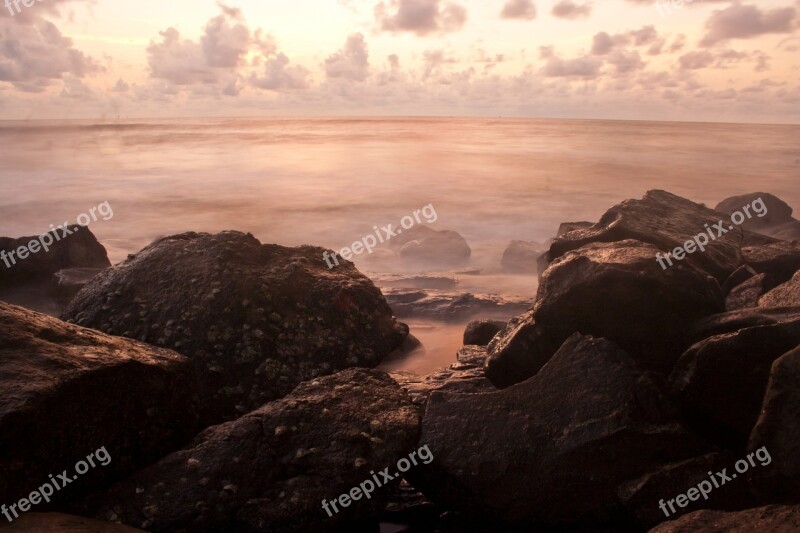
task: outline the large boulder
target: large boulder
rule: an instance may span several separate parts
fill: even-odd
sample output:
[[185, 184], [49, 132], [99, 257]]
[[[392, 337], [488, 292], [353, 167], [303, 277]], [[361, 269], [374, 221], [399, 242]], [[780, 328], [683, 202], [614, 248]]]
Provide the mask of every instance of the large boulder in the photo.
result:
[[360, 495], [345, 507], [341, 504], [326, 511], [321, 503], [334, 501], [385, 468], [394, 477], [397, 461], [414, 450], [419, 438], [419, 414], [404, 391], [386, 374], [374, 370], [350, 369], [333, 375], [302, 383], [288, 396], [272, 402], [236, 420], [208, 428], [187, 448], [169, 455], [126, 480], [84, 502], [79, 509], [101, 519], [117, 521], [153, 532], [196, 531], [328, 531], [341, 524], [356, 525], [374, 518], [385, 506], [387, 494], [383, 487], [375, 487], [370, 499]]
[[800, 344], [792, 350], [784, 354], [773, 363], [770, 373], [769, 380], [758, 420], [751, 434], [748, 447], [751, 451], [765, 447], [769, 452], [773, 464], [759, 471], [760, 489], [764, 497], [773, 498], [769, 501], [797, 501], [800, 496], [800, 429], [797, 422], [800, 417]]
[[[713, 276], [721, 283], [741, 265], [739, 246], [744, 236], [742, 228], [736, 227], [729, 229], [730, 220], [724, 221], [725, 215], [665, 191], [653, 190], [647, 192], [641, 200], [627, 200], [609, 209], [601, 218], [598, 223], [587, 229], [574, 230], [556, 239], [549, 249], [549, 260], [553, 261], [569, 251], [591, 243], [620, 241], [632, 239], [651, 244], [663, 253], [683, 246], [699, 234], [705, 234], [708, 241], [703, 252], [695, 246], [695, 253], [687, 254], [682, 261], [672, 258], [674, 265], [689, 264], [704, 270]], [[706, 232], [721, 221], [725, 223], [721, 226], [725, 233], [718, 237], [719, 230], [713, 230], [713, 240]], [[676, 266], [667, 266], [668, 271]], [[655, 264], [655, 253], [652, 260]]]
[[769, 193], [757, 192], [727, 198], [719, 203], [715, 208], [715, 210], [729, 215], [737, 211], [742, 211], [743, 206], [751, 206], [752, 217], [746, 219], [742, 225], [745, 229], [767, 235], [784, 240], [800, 240], [800, 222], [792, 217], [792, 208], [781, 199]]
[[703, 510], [692, 512], [676, 520], [666, 522], [652, 529], [649, 533], [748, 533], [757, 532], [792, 533], [800, 530], [800, 505], [770, 505], [734, 512]]
[[[16, 238], [0, 237], [0, 254], [4, 254], [0, 264], [0, 288], [35, 281], [49, 281], [51, 276], [62, 269], [75, 268], [104, 268], [111, 265], [105, 249], [86, 226], [72, 225], [42, 235]], [[26, 258], [20, 258], [20, 248], [28, 249], [22, 253]]]
[[736, 449], [743, 449], [761, 411], [761, 407], [773, 361], [800, 343], [800, 320], [796, 316], [776, 324], [748, 327], [734, 332], [719, 334], [694, 344], [682, 355], [670, 377], [671, 393], [673, 398], [682, 409], [687, 420], [702, 434], [722, 445]]
[[506, 326], [506, 322], [491, 320], [476, 320], [468, 323], [463, 334], [463, 345], [470, 345], [487, 346], [494, 336]]
[[787, 324], [800, 321], [800, 307], [788, 308], [774, 308], [754, 307], [720, 313], [702, 319], [692, 325], [691, 332], [693, 344], [717, 335], [736, 332], [748, 328], [780, 324]]
[[462, 235], [455, 231], [449, 230], [434, 230], [427, 226], [415, 226], [407, 230], [396, 230], [402, 233], [392, 238], [388, 243], [390, 249], [396, 251], [405, 263], [415, 265], [425, 269], [434, 268], [445, 268], [463, 265], [467, 263], [471, 255], [471, 249]]
[[102, 484], [125, 476], [185, 444], [199, 430], [189, 361], [177, 353], [68, 324], [48, 316], [0, 302], [0, 457], [0, 502], [16, 502], [47, 481], [49, 476], [66, 470], [72, 474], [75, 463], [104, 446], [111, 461], [102, 466], [95, 460], [97, 465], [54, 496], [60, 501], [74, 497]]
[[800, 270], [791, 278], [791, 280], [773, 289], [761, 297], [757, 304], [762, 307], [800, 307]]
[[762, 274], [757, 274], [740, 284], [732, 288], [726, 297], [725, 302], [726, 311], [732, 311], [749, 308], [757, 307], [761, 296], [765, 293], [766, 275]]
[[718, 283], [713, 277], [689, 264], [678, 264], [663, 271], [655, 260], [656, 247], [633, 239], [609, 243], [594, 243], [564, 254], [547, 269], [540, 283], [532, 315], [536, 324], [547, 329], [548, 335], [560, 341], [575, 332], [602, 337], [614, 342], [649, 369], [668, 373], [681, 353], [690, 345], [689, 326], [698, 319], [724, 310], [723, 297]]
[[289, 392], [301, 381], [352, 366], [374, 366], [403, 342], [409, 330], [397, 322], [379, 290], [348, 261], [330, 270], [323, 259], [324, 249], [307, 246], [288, 248], [276, 245], [263, 245], [251, 235], [232, 231], [216, 234], [188, 233], [159, 239], [122, 263], [98, 275], [73, 299], [63, 317], [76, 324], [174, 349], [192, 359], [202, 397], [206, 423], [237, 417]]
[[800, 268], [800, 242], [777, 242], [776, 243], [748, 246], [743, 246], [741, 250], [743, 261], [755, 271], [766, 275], [765, 290], [769, 290], [789, 280]]
[[672, 419], [670, 407], [654, 381], [638, 368], [634, 360], [607, 340], [573, 335], [535, 377], [501, 391], [481, 394], [434, 393], [429, 397], [420, 441], [428, 445], [434, 457], [432, 464], [409, 472], [411, 483], [436, 503], [471, 516], [515, 524], [536, 523], [543, 525], [589, 524], [598, 526], [620, 511], [615, 492], [619, 485], [655, 469], [660, 464], [689, 458], [707, 452], [706, 446]]
[[541, 256], [543, 247], [539, 243], [517, 240], [513, 240], [506, 248], [503, 253], [501, 260], [501, 265], [504, 271], [518, 273], [537, 273], [537, 260]]

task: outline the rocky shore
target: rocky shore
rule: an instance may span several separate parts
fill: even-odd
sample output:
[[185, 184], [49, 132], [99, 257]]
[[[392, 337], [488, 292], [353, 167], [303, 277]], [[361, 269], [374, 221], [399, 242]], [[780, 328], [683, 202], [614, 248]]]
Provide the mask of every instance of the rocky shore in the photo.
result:
[[[346, 260], [333, 270], [324, 263], [322, 247], [263, 244], [245, 232], [187, 233], [161, 238], [114, 267], [87, 228], [55, 250], [0, 274], [0, 299], [22, 287], [48, 294], [63, 310], [58, 318], [0, 300], [0, 501], [8, 531], [286, 532], [291, 531], [797, 531], [800, 524], [800, 226], [787, 203], [763, 191], [724, 199], [713, 209], [658, 189], [612, 207], [596, 222], [566, 222], [549, 243], [512, 241], [499, 265], [508, 272], [540, 272], [539, 290], [526, 301], [499, 300], [490, 295], [458, 295], [452, 278], [437, 276], [386, 277], [375, 284]], [[415, 341], [397, 315], [449, 320], [474, 318], [451, 365], [427, 376], [374, 370], [382, 361], [404, 354]], [[463, 265], [471, 251], [462, 236], [450, 231], [406, 237], [392, 253], [433, 264]], [[769, 213], [735, 226], [665, 269], [656, 258], [672, 251], [759, 198]], [[33, 491], [102, 446], [111, 461], [83, 471], [46, 501], [34, 502]], [[729, 479], [700, 499], [690, 491], [718, 471]], [[368, 480], [379, 484], [368, 497], [354, 490]], [[0, 251], [29, 239], [0, 238]], [[493, 320], [498, 310], [517, 315], [508, 322]], [[425, 446], [431, 460], [409, 460]], [[326, 512], [323, 502], [339, 502], [336, 513]]]

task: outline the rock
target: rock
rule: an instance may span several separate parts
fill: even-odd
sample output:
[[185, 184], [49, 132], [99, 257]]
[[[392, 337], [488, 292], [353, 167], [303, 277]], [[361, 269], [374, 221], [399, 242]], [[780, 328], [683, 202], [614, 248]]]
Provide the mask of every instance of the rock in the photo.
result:
[[755, 246], [746, 246], [741, 249], [743, 261], [757, 272], [766, 274], [766, 290], [769, 290], [789, 280], [800, 268], [800, 243], [779, 242], [770, 244]]
[[572, 231], [577, 230], [587, 229], [592, 227], [596, 223], [585, 221], [578, 222], [569, 222], [561, 223], [557, 231], [557, 237], [560, 237]]
[[717, 314], [700, 320], [692, 326], [692, 333], [693, 343], [701, 341], [716, 335], [735, 332], [742, 329], [760, 326], [792, 323], [800, 320], [800, 307], [787, 309], [781, 308], [749, 308]]
[[10, 503], [28, 495], [49, 478], [66, 469], [71, 472], [75, 463], [104, 446], [111, 459], [108, 464], [91, 469], [56, 495], [57, 501], [64, 501], [127, 475], [185, 444], [199, 430], [189, 362], [177, 353], [64, 323], [52, 317], [0, 302], [0, 421], [0, 502]]
[[537, 262], [538, 258], [542, 253], [542, 249], [541, 245], [537, 243], [518, 240], [512, 240], [503, 253], [501, 260], [501, 265], [504, 271], [508, 272], [523, 273], [535, 273], [537, 270]]
[[765, 292], [765, 282], [766, 274], [757, 274], [746, 281], [735, 287], [726, 296], [725, 305], [726, 311], [733, 311], [748, 308], [757, 307], [759, 303], [759, 299]]
[[454, 267], [466, 264], [471, 256], [471, 250], [465, 239], [457, 232], [450, 230], [434, 230], [427, 226], [418, 225], [402, 232], [387, 242], [390, 249], [398, 254], [406, 265], [414, 265], [425, 269]]
[[673, 521], [666, 522], [651, 530], [650, 533], [748, 533], [757, 532], [790, 533], [798, 531], [800, 527], [800, 505], [770, 505], [736, 512], [711, 511], [707, 510], [695, 511]]
[[689, 329], [693, 322], [724, 310], [723, 300], [719, 285], [711, 276], [687, 263], [675, 265], [664, 271], [654, 259], [657, 250], [654, 246], [633, 240], [609, 243], [594, 243], [564, 254], [549, 267], [540, 283], [532, 315], [536, 324], [546, 328], [549, 338], [560, 342], [574, 332], [603, 337], [615, 343], [649, 369], [668, 373], [677, 359], [690, 343]]
[[398, 316], [404, 318], [429, 318], [445, 321], [455, 321], [459, 322], [471, 319], [477, 316], [510, 316], [523, 312], [530, 307], [532, 302], [528, 299], [504, 297], [488, 294], [475, 294], [464, 292], [429, 290], [383, 289], [383, 293], [393, 312]]
[[737, 211], [742, 211], [743, 206], [750, 206], [759, 199], [761, 203], [751, 207], [751, 218], [746, 219], [742, 225], [745, 229], [767, 235], [784, 240], [795, 240], [800, 238], [800, 223], [791, 216], [793, 211], [791, 207], [782, 200], [769, 193], [757, 192], [728, 198], [716, 205], [715, 210], [729, 215]]
[[533, 312], [529, 311], [510, 320], [505, 328], [491, 340], [487, 349], [488, 355], [486, 363], [486, 376], [497, 388], [504, 388], [523, 381], [536, 374], [557, 350], [561, 345], [561, 339], [557, 336], [552, 335], [543, 327], [535, 323]]
[[777, 359], [772, 365], [769, 380], [758, 420], [750, 436], [748, 450], [752, 452], [764, 447], [768, 450], [772, 465], [758, 471], [762, 496], [769, 501], [796, 501], [800, 495], [800, 431], [796, 423], [800, 415], [800, 345]]
[[[6, 256], [0, 264], [0, 288], [32, 281], [49, 281], [50, 277], [60, 270], [74, 268], [104, 268], [110, 266], [106, 250], [97, 240], [88, 227], [72, 225], [63, 230], [55, 230], [43, 235], [46, 246], [48, 239], [53, 241], [46, 252], [37, 236], [14, 238], [0, 237], [0, 252], [15, 252], [13, 258]], [[31, 253], [24, 259], [20, 259], [17, 250], [21, 247], [27, 247], [33, 241], [37, 242], [30, 250], [37, 249], [36, 253]], [[65, 231], [71, 233], [64, 236]]]
[[454, 277], [442, 276], [420, 275], [410, 275], [384, 274], [370, 277], [378, 288], [393, 287], [409, 289], [452, 289], [457, 285], [457, 281]]
[[104, 270], [99, 268], [71, 268], [57, 271], [51, 279], [51, 292], [62, 305], [66, 306], [89, 281], [95, 276]]
[[598, 527], [619, 510], [615, 493], [619, 484], [652, 471], [659, 465], [706, 453], [706, 447], [672, 419], [669, 406], [655, 383], [637, 367], [635, 361], [608, 341], [576, 334], [570, 338], [536, 376], [502, 391], [480, 394], [433, 393], [428, 400], [420, 442], [427, 444], [434, 457], [432, 464], [409, 471], [409, 481], [438, 505], [475, 517], [485, 517], [511, 524], [536, 523], [541, 526], [588, 524]]
[[771, 290], [759, 299], [758, 305], [762, 307], [789, 307], [800, 306], [800, 269], [791, 280]]
[[501, 331], [506, 326], [506, 322], [489, 320], [476, 320], [467, 324], [463, 337], [463, 343], [466, 345], [473, 345], [486, 346], [490, 342], [497, 332]]
[[730, 276], [724, 282], [721, 287], [723, 294], [727, 296], [733, 288], [745, 282], [749, 279], [758, 274], [756, 271], [747, 265], [742, 265]]
[[408, 332], [407, 326], [395, 322], [390, 308], [372, 282], [346, 261], [329, 270], [321, 248], [307, 246], [288, 248], [276, 245], [262, 245], [252, 235], [235, 232], [224, 232], [214, 235], [203, 233], [187, 233], [159, 239], [122, 263], [98, 275], [72, 300], [63, 318], [84, 326], [174, 349], [191, 358], [203, 400], [205, 425], [239, 416], [291, 391], [301, 381], [352, 366], [376, 366], [384, 357], [402, 344]]
[[537, 259], [537, 272], [539, 281], [541, 281], [541, 277], [549, 266], [551, 261], [549, 251], [546, 251], [540, 255]]
[[208, 428], [187, 448], [169, 455], [107, 491], [89, 499], [80, 506], [93, 516], [118, 521], [153, 532], [194, 531], [326, 531], [345, 524], [357, 529], [360, 522], [369, 522], [383, 510], [388, 495], [379, 486], [369, 499], [361, 497], [346, 508], [338, 504], [338, 514], [331, 508], [331, 516], [322, 508], [322, 501], [331, 502], [371, 477], [371, 471], [377, 472], [388, 467], [391, 476], [398, 460], [414, 450], [419, 438], [419, 414], [404, 391], [386, 374], [374, 370], [350, 369], [333, 375], [304, 382], [285, 398], [271, 402], [239, 419]]
[[734, 332], [717, 335], [694, 344], [682, 355], [670, 377], [671, 395], [678, 405], [682, 407], [686, 420], [700, 433], [720, 445], [734, 449], [743, 449], [760, 413], [771, 367], [776, 359], [800, 343], [800, 321], [796, 317], [777, 324], [749, 327]]
[[[647, 191], [642, 200], [627, 200], [609, 209], [601, 218], [599, 222], [590, 228], [575, 230], [556, 239], [549, 249], [549, 259], [553, 261], [569, 251], [591, 243], [619, 241], [633, 239], [656, 246], [658, 252], [672, 252], [676, 247], [681, 247], [706, 230], [725, 218], [723, 214], [667, 192], [658, 190]], [[741, 265], [739, 245], [743, 238], [743, 229], [736, 227], [728, 231], [729, 219], [722, 227], [728, 232], [717, 238], [718, 231], [714, 229], [714, 239], [710, 239], [703, 252], [698, 249], [692, 254], [687, 254], [683, 260], [671, 259], [675, 265], [692, 265], [709, 273], [721, 283]], [[656, 263], [655, 252], [651, 260]], [[668, 271], [676, 266], [667, 266]]]
[[145, 533], [140, 530], [118, 524], [105, 522], [59, 513], [40, 513], [30, 512], [23, 515], [12, 524], [8, 525], [3, 528], [4, 533], [39, 533], [43, 532], [54, 533]]

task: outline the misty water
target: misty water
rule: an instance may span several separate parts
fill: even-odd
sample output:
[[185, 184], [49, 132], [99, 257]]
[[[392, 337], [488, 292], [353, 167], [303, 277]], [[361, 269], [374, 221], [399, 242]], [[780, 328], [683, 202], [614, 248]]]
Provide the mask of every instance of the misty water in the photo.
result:
[[[711, 206], [727, 196], [757, 191], [771, 192], [797, 208], [800, 204], [800, 126], [559, 120], [418, 118], [412, 119], [201, 119], [120, 123], [64, 122], [0, 122], [0, 151], [2, 155], [0, 236], [37, 235], [107, 201], [113, 208], [114, 217], [90, 225], [115, 264], [160, 236], [189, 231], [215, 232], [230, 229], [250, 232], [262, 241], [287, 245], [312, 244], [339, 249], [420, 208], [431, 204], [438, 215], [431, 228], [460, 231], [472, 249], [470, 264], [443, 274], [457, 280], [455, 290], [531, 299], [536, 291], [536, 275], [506, 275], [498, 268], [503, 249], [513, 239], [541, 242], [553, 237], [561, 221], [597, 220], [608, 207], [625, 199], [641, 197], [648, 189], [662, 189]], [[426, 372], [454, 361], [464, 324], [410, 319], [412, 330], [426, 348], [386, 367]], [[407, 271], [409, 266], [375, 263], [365, 254], [353, 258], [358, 268], [372, 276]]]

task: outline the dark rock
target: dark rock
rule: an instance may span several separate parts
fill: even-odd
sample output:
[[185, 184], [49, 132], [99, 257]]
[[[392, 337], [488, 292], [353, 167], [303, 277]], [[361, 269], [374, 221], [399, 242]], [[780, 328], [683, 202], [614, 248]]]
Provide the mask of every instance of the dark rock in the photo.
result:
[[43, 532], [52, 533], [144, 533], [143, 531], [119, 524], [106, 522], [80, 517], [58, 513], [38, 513], [30, 512], [23, 515], [12, 524], [6, 526], [2, 529], [4, 533], [39, 533]]
[[67, 324], [48, 316], [0, 302], [0, 421], [0, 502], [12, 503], [28, 495], [48, 479], [48, 475], [62, 472], [104, 446], [112, 460], [106, 465], [91, 469], [55, 496], [60, 502], [80, 495], [94, 488], [127, 475], [185, 444], [198, 430], [190, 365], [185, 357], [170, 351]]
[[202, 395], [206, 424], [233, 418], [289, 393], [299, 382], [352, 366], [374, 366], [403, 342], [409, 329], [395, 321], [379, 290], [348, 261], [330, 270], [323, 259], [323, 249], [309, 246], [290, 248], [274, 245], [262, 245], [252, 235], [235, 232], [214, 234], [188, 233], [159, 239], [126, 261], [97, 275], [73, 300], [63, 316], [71, 322], [173, 349], [191, 358]]
[[596, 223], [585, 221], [578, 222], [567, 222], [561, 223], [557, 231], [557, 237], [560, 237], [572, 231], [577, 230], [587, 229], [592, 227]]
[[549, 251], [546, 251], [540, 255], [537, 259], [537, 269], [538, 279], [541, 280], [541, 278], [544, 273], [549, 266], [551, 261]]
[[53, 276], [51, 280], [51, 292], [62, 305], [66, 306], [92, 278], [104, 270], [96, 268], [71, 268], [58, 271]]
[[789, 307], [800, 306], [800, 271], [798, 271], [790, 281], [778, 286], [767, 293], [760, 298], [758, 305], [762, 307]]
[[467, 324], [463, 337], [463, 343], [466, 345], [473, 345], [486, 346], [498, 332], [506, 326], [506, 322], [489, 320], [476, 320]]
[[389, 247], [398, 253], [403, 260], [425, 268], [438, 267], [448, 267], [459, 266], [467, 263], [471, 254], [471, 250], [464, 237], [455, 231], [447, 230], [436, 231], [427, 226], [415, 226], [388, 241]]
[[[690, 241], [697, 235], [706, 231], [706, 223], [709, 228], [725, 218], [723, 214], [667, 192], [658, 190], [646, 192], [642, 200], [627, 200], [609, 209], [601, 218], [599, 222], [590, 228], [575, 230], [556, 239], [548, 251], [551, 262], [569, 251], [591, 243], [619, 241], [633, 239], [654, 245], [658, 252], [670, 252]], [[689, 264], [706, 271], [721, 283], [741, 265], [740, 244], [743, 238], [743, 229], [736, 227], [721, 236], [710, 239], [703, 252], [698, 249], [692, 254], [687, 254], [682, 262], [672, 257], [673, 266], [667, 266], [668, 271], [681, 264]], [[723, 226], [727, 231], [728, 221]], [[656, 261], [654, 252], [652, 262]]]
[[718, 283], [710, 276], [686, 263], [663, 270], [654, 259], [657, 250], [654, 246], [632, 240], [610, 243], [595, 243], [567, 253], [555, 261], [545, 273], [539, 286], [533, 313], [535, 323], [546, 328], [549, 338], [559, 341], [576, 332], [605, 338], [617, 344], [647, 368], [668, 373], [680, 355], [690, 344], [689, 328], [693, 322], [724, 310], [723, 298]]
[[726, 296], [725, 305], [726, 311], [733, 311], [747, 308], [758, 307], [759, 303], [759, 299], [765, 292], [765, 282], [766, 274], [757, 274], [746, 281], [735, 287]]
[[756, 307], [722, 313], [705, 318], [692, 325], [692, 333], [693, 343], [698, 342], [716, 335], [735, 332], [739, 330], [752, 327], [790, 323], [800, 320], [800, 307], [794, 308], [762, 308]]
[[510, 316], [523, 312], [530, 307], [532, 301], [525, 299], [504, 297], [488, 294], [476, 294], [450, 291], [394, 289], [389, 288], [382, 291], [393, 312], [401, 318], [430, 318], [445, 321], [459, 321], [468, 320], [478, 316]]
[[[758, 211], [751, 207], [751, 217], [746, 219], [742, 225], [745, 229], [767, 235], [784, 240], [795, 240], [800, 238], [800, 223], [792, 217], [792, 208], [782, 200], [769, 193], [757, 192], [728, 198], [719, 203], [714, 210], [730, 215], [737, 211], [742, 212], [742, 208], [760, 200], [762, 204], [757, 204]], [[757, 213], [767, 211], [761, 217]]]
[[758, 274], [756, 271], [747, 265], [742, 265], [727, 278], [721, 287], [723, 294], [727, 296], [733, 288], [743, 283], [752, 277]]
[[766, 274], [766, 290], [770, 290], [778, 285], [787, 282], [800, 268], [800, 243], [778, 242], [770, 244], [755, 246], [746, 246], [741, 249], [743, 261], [757, 272]]
[[35, 280], [48, 282], [51, 276], [60, 270], [72, 268], [104, 268], [111, 265], [106, 250], [97, 240], [88, 227], [74, 225], [67, 227], [72, 233], [64, 236], [61, 230], [52, 231], [42, 236], [53, 241], [46, 252], [36, 236], [16, 238], [0, 237], [0, 252], [17, 251], [21, 247], [28, 247], [29, 243], [35, 241], [34, 249], [38, 249], [37, 253], [31, 253], [24, 259], [19, 259], [16, 253], [13, 257], [15, 264], [10, 257], [0, 262], [0, 288]]
[[507, 325], [488, 345], [488, 355], [486, 363], [486, 376], [497, 388], [504, 388], [523, 381], [536, 374], [557, 350], [561, 346], [562, 338], [549, 334], [545, 328], [535, 323], [532, 312], [529, 311], [510, 320]]
[[773, 364], [759, 418], [751, 434], [748, 448], [751, 452], [766, 446], [772, 464], [758, 471], [761, 495], [771, 501], [796, 501], [800, 496], [800, 429], [797, 422], [800, 417], [800, 346], [779, 357]]
[[501, 265], [504, 271], [508, 272], [525, 273], [535, 273], [537, 270], [537, 262], [538, 258], [542, 253], [542, 246], [538, 243], [516, 240], [512, 240], [503, 253], [501, 260]]
[[453, 289], [457, 284], [457, 280], [453, 277], [422, 275], [408, 275], [384, 274], [371, 277], [377, 287], [393, 287], [411, 289]]
[[333, 501], [372, 476], [369, 472], [395, 468], [397, 460], [413, 450], [419, 439], [419, 414], [404, 391], [386, 374], [374, 370], [350, 369], [333, 375], [302, 383], [288, 396], [270, 403], [236, 420], [208, 428], [195, 439], [191, 446], [168, 456], [108, 490], [89, 499], [82, 506], [93, 516], [121, 522], [154, 532], [209, 531], [328, 531], [339, 525], [348, 524], [352, 526], [377, 516], [385, 507], [387, 496], [383, 488], [377, 488], [370, 499], [361, 498], [329, 516], [322, 506], [322, 500]]
[[736, 512], [730, 512], [703, 510], [690, 513], [676, 520], [663, 523], [650, 531], [650, 533], [748, 533], [757, 532], [792, 533], [800, 530], [800, 505], [769, 505]]
[[711, 337], [695, 344], [682, 355], [670, 377], [672, 396], [683, 409], [686, 419], [702, 434], [721, 445], [735, 449], [743, 449], [760, 413], [771, 367], [776, 359], [800, 343], [800, 320], [795, 317], [777, 324], [751, 327]]
[[436, 503], [467, 515], [492, 518], [507, 523], [537, 523], [544, 525], [587, 523], [597, 527], [617, 512], [616, 489], [622, 483], [654, 470], [658, 465], [706, 453], [706, 447], [672, 419], [671, 412], [657, 385], [636, 367], [635, 361], [608, 341], [574, 334], [535, 377], [501, 391], [481, 394], [459, 394], [435, 392], [430, 396], [423, 422], [421, 442], [428, 445], [434, 457], [432, 464], [409, 471], [409, 481]]

